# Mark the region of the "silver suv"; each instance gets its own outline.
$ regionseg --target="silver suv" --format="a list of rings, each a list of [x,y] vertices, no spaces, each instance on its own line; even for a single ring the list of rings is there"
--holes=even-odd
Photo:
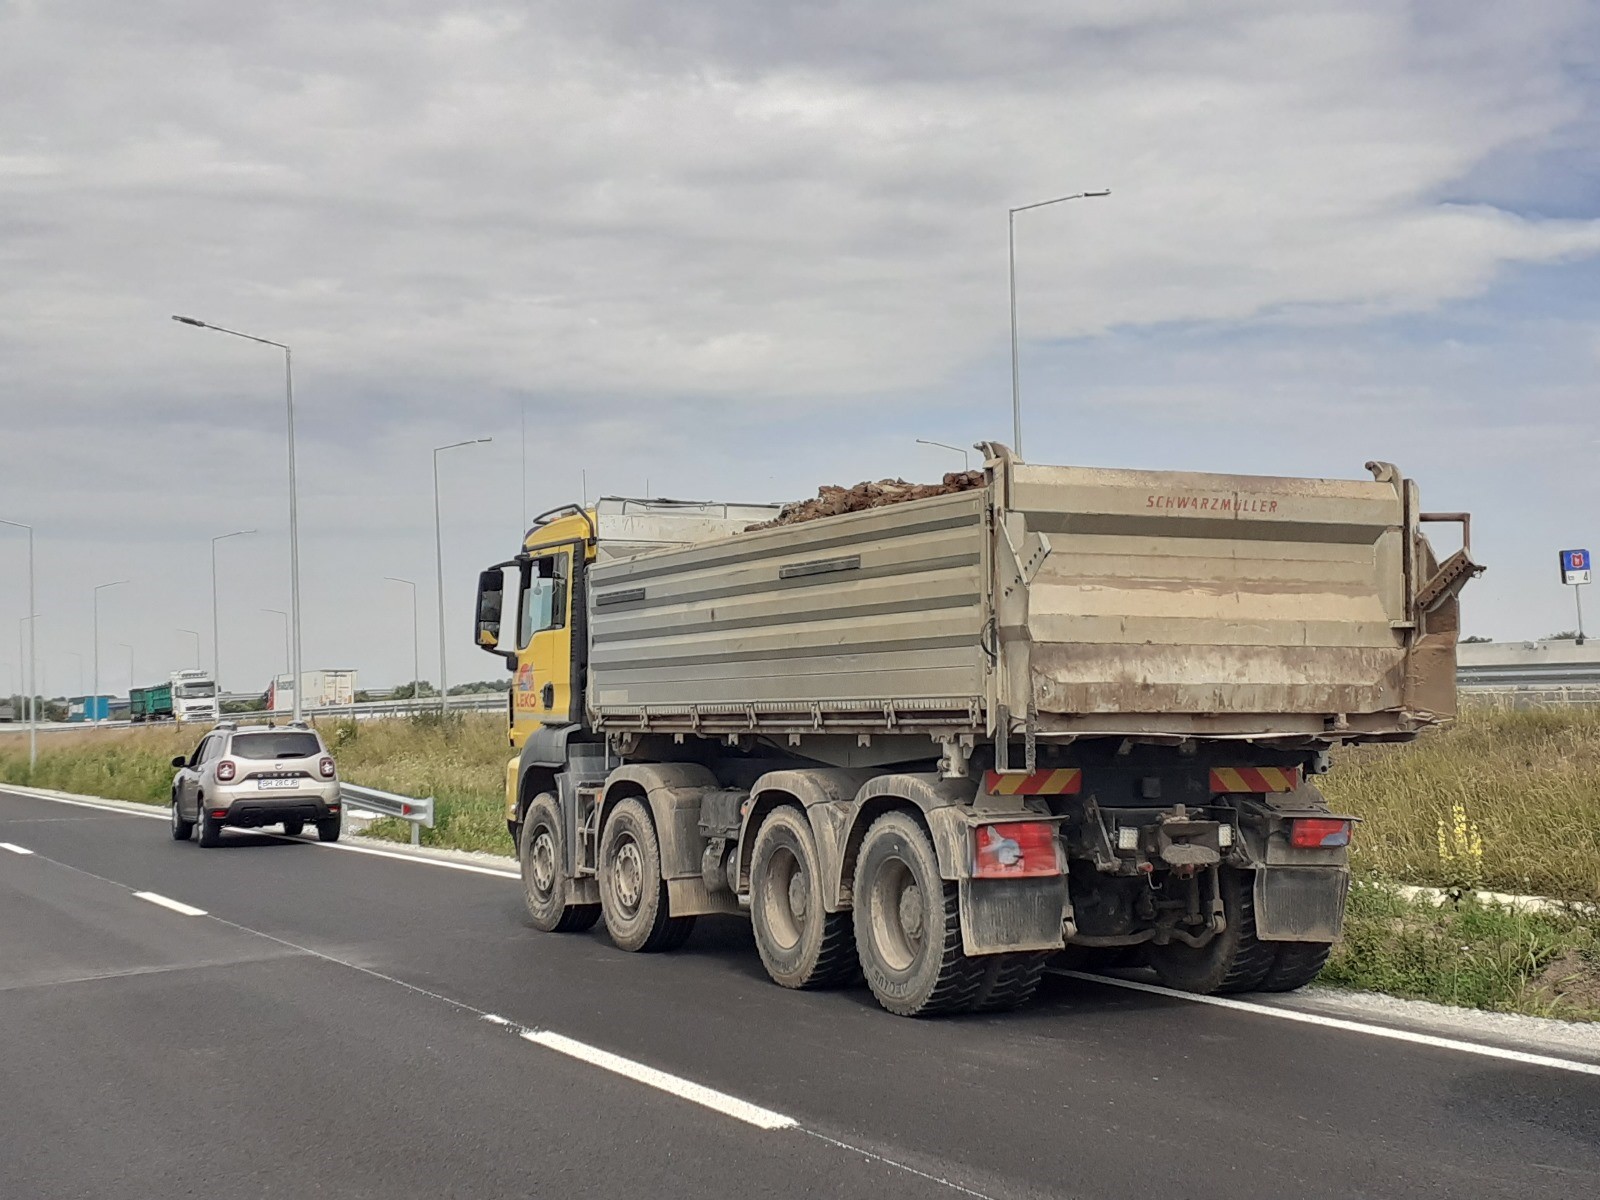
[[[315,824],[320,841],[335,842],[341,833],[341,803],[335,763],[317,732],[305,724],[238,726],[224,722],[208,733],[190,757],[174,757],[171,827],[173,839],[184,842],[198,829],[198,844],[204,848],[218,845],[223,826],[253,828],[280,823],[286,836],[299,836],[307,822]]]

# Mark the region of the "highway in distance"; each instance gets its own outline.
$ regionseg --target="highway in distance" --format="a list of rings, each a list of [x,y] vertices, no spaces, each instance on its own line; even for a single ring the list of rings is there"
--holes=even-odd
[[[596,933],[544,936],[527,927],[514,874],[231,830],[216,851],[171,841],[163,809],[145,815],[0,791],[0,1197],[13,1200],[77,1197],[789,1197],[1371,1197],[1600,1197],[1600,1066],[1576,1051],[1567,1062],[1499,1056],[1073,978],[1050,977],[1038,1002],[1014,1014],[918,1022],[886,1015],[864,989],[795,994],[768,982],[743,921],[703,920],[683,950],[664,956],[625,955]]]

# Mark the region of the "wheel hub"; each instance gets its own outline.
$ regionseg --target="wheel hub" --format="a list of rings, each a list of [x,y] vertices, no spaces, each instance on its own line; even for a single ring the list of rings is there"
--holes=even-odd
[[[900,895],[898,910],[898,916],[901,927],[908,939],[913,942],[920,940],[923,930],[923,908],[920,887],[913,881],[907,885]]]
[[[631,911],[637,909],[642,893],[642,857],[636,844],[630,840],[622,844],[617,850],[614,873],[615,880],[614,888],[617,899],[624,908]]]
[[[791,913],[798,922],[803,922],[806,917],[808,888],[803,872],[797,871],[791,877],[788,884],[788,904]]]
[[[540,829],[535,835],[530,855],[530,865],[533,884],[540,893],[547,893],[553,889],[555,877],[555,851],[553,839],[548,830]]]

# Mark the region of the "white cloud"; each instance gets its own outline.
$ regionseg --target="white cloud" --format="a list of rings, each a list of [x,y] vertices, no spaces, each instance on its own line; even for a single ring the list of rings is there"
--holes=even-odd
[[[1544,220],[1532,202],[1504,211],[1471,190],[1535,148],[1594,128],[1595,88],[1572,64],[1595,61],[1594,15],[1579,2],[1496,5],[1146,0],[1096,3],[692,4],[222,6],[190,0],[132,6],[84,0],[0,11],[0,396],[10,428],[0,451],[0,507],[45,506],[90,542],[97,523],[131,537],[202,536],[214,509],[277,503],[281,412],[274,352],[168,324],[178,310],[294,343],[305,398],[308,527],[350,541],[324,567],[366,580],[429,515],[413,484],[431,446],[492,427],[503,441],[525,396],[540,419],[582,422],[540,486],[570,490],[579,466],[713,495],[739,485],[785,494],[871,467],[891,422],[951,417],[960,388],[1004,389],[992,366],[1006,353],[1004,208],[1087,187],[1112,186],[1113,197],[1022,214],[1018,223],[1021,322],[1030,363],[1053,341],[1122,329],[1277,324],[1287,345],[1307,329],[1426,311],[1488,292],[1510,267],[1580,262],[1600,250],[1593,212]],[[1449,397],[1423,377],[1367,392],[1369,404],[1449,412]],[[1168,385],[1128,380],[1104,393],[1131,413],[1159,414]],[[871,428],[842,457],[835,423],[866,415]],[[463,545],[465,561],[496,555],[501,529]],[[1315,406],[1319,379],[1303,374],[1294,385]]]

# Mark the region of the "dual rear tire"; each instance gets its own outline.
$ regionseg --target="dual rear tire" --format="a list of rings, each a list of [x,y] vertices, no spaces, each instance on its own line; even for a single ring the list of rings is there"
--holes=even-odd
[[[1164,985],[1178,990],[1206,994],[1292,991],[1313,981],[1331,955],[1332,944],[1262,940],[1258,935],[1255,918],[1254,872],[1225,868],[1218,873],[1227,928],[1202,947],[1191,947],[1178,942],[1149,947],[1146,959]]]

